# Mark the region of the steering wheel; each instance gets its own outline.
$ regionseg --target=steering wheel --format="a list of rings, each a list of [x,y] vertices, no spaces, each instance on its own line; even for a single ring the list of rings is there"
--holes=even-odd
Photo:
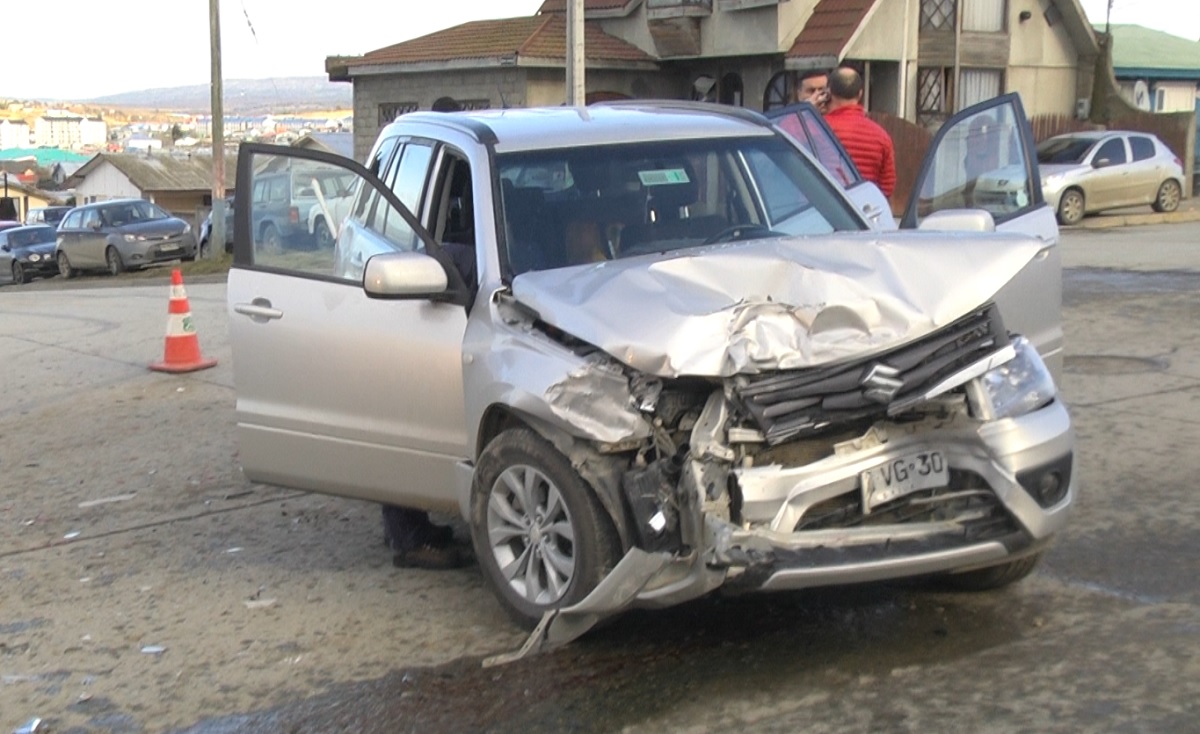
[[[705,245],[749,239],[758,237],[771,236],[780,234],[761,224],[748,223],[730,226],[707,238],[703,243]]]

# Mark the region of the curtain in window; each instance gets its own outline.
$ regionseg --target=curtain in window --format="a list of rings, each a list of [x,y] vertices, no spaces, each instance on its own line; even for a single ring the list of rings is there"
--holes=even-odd
[[[964,31],[981,32],[1003,32],[1005,27],[1004,18],[1006,0],[963,0],[962,28]]]
[[[961,110],[969,106],[998,96],[1001,92],[1001,84],[1002,74],[1001,70],[977,69],[962,69],[958,87],[957,104],[957,109]]]

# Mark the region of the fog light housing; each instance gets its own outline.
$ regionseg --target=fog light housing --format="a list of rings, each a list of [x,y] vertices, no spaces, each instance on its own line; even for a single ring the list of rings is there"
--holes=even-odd
[[[1019,472],[1016,479],[1029,495],[1043,508],[1049,508],[1059,504],[1065,499],[1069,489],[1073,464],[1073,454],[1069,453],[1064,456],[1046,464]]]

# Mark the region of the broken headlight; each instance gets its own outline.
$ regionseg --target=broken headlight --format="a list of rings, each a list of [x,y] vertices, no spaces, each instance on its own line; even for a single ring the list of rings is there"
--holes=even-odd
[[[1012,342],[1016,353],[1013,359],[989,371],[977,379],[969,392],[973,414],[985,420],[1017,417],[1033,411],[1050,402],[1056,394],[1056,388],[1052,377],[1037,351],[1025,338],[1019,337]]]

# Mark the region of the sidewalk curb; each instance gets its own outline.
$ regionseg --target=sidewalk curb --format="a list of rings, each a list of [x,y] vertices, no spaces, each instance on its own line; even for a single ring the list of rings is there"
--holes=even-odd
[[[1194,210],[1167,213],[1137,214],[1093,217],[1071,227],[1064,227],[1065,230],[1103,229],[1130,226],[1171,223],[1180,223],[1200,221],[1200,211]]]

